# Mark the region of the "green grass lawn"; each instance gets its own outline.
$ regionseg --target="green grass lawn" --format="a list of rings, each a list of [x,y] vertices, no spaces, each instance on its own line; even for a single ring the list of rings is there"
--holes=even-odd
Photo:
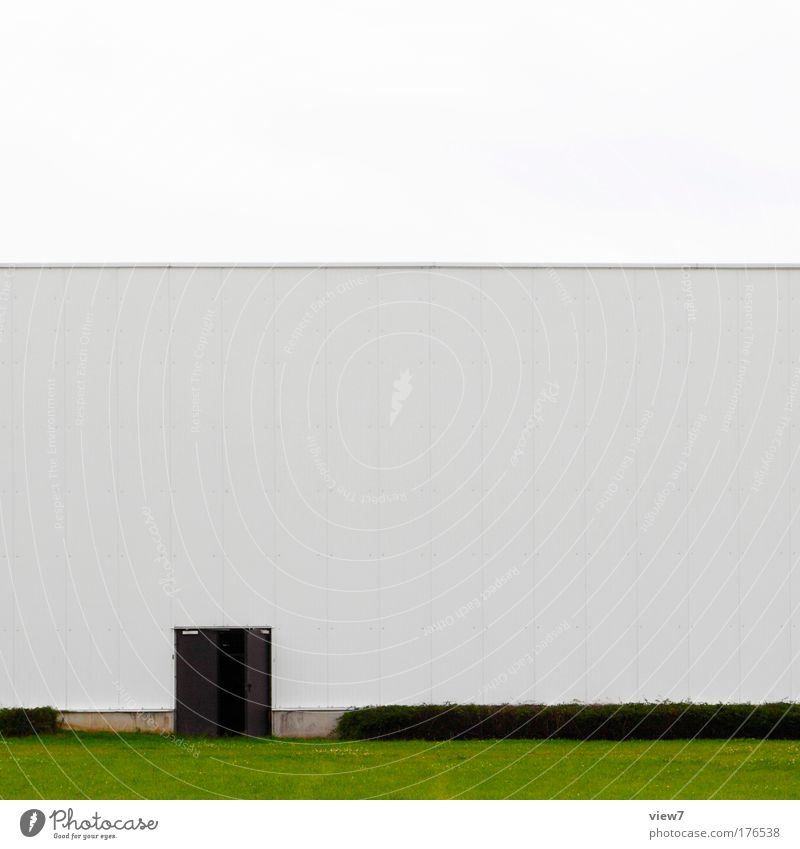
[[[547,741],[365,742],[229,739],[173,739],[145,734],[64,733],[40,738],[16,738],[0,741],[0,797],[8,798],[321,798],[535,798],[692,799],[717,798],[796,799],[800,797],[800,741],[662,741],[602,742]]]

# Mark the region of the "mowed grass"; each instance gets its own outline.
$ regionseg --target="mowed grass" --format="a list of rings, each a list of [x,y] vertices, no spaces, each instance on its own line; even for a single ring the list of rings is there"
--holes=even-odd
[[[294,798],[337,799],[390,798],[677,799],[797,799],[800,795],[800,741],[660,741],[602,742],[548,741],[358,742],[258,739],[174,739],[146,734],[64,733],[53,736],[0,740],[0,794],[3,798],[92,799],[151,798]]]

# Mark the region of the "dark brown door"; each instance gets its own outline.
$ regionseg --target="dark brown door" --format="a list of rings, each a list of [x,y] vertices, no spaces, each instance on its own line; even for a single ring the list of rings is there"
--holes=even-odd
[[[218,687],[218,631],[210,629],[178,629],[176,633],[176,706],[175,726],[177,735],[218,735],[219,710]]]
[[[246,703],[245,712],[245,734],[252,736],[266,736],[271,734],[271,629],[256,628],[247,630],[245,634],[245,655],[246,659],[245,690]]]

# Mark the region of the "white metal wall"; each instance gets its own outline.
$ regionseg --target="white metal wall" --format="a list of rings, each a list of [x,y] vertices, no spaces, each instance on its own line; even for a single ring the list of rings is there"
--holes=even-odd
[[[799,631],[800,580],[792,573],[799,551],[800,270],[790,269],[374,267],[0,268],[0,703],[84,709],[169,708],[173,703],[172,627],[184,625],[271,625],[274,629],[276,706],[285,708],[438,701],[768,700],[800,697]]]

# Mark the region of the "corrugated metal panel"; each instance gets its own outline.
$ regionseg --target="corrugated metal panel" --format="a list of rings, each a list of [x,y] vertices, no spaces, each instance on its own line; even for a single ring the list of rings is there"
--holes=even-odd
[[[66,595],[67,635],[66,699],[69,704],[92,709],[109,679],[118,680],[120,638],[118,616],[120,564],[117,527],[105,506],[114,501],[118,434],[115,347],[118,306],[118,272],[114,270],[76,269],[68,273],[63,310],[64,344],[64,406],[59,417],[64,433],[66,534],[65,541],[68,558]]]
[[[0,392],[2,532],[0,587],[0,703],[52,703],[70,709],[165,708],[173,706],[173,626],[273,625],[275,707],[335,707],[379,702],[797,698],[800,676],[796,652],[800,583],[791,575],[798,541],[797,409],[800,404],[800,272],[794,268],[547,266],[94,266],[5,268],[0,276]]]
[[[11,288],[14,272],[4,268],[0,273],[0,394],[5,401],[0,406],[0,510],[0,694],[0,698],[7,705],[18,705],[18,698],[14,682],[16,675],[15,660],[16,622],[14,586],[12,582],[15,574],[14,525],[15,490],[16,485],[14,457],[17,445],[14,398],[13,294]]]
[[[171,708],[173,704],[173,607],[182,590],[174,566],[173,520],[170,502],[170,466],[166,458],[170,455],[171,429],[169,369],[170,287],[169,273],[163,269],[119,270],[118,276],[119,303],[115,339],[116,374],[108,385],[115,387],[118,427],[115,460],[117,488],[116,500],[95,507],[98,517],[117,525],[119,568],[119,669],[113,683],[120,708],[133,708],[140,702],[154,708]],[[95,382],[91,402],[98,415],[106,404],[101,382]]]

